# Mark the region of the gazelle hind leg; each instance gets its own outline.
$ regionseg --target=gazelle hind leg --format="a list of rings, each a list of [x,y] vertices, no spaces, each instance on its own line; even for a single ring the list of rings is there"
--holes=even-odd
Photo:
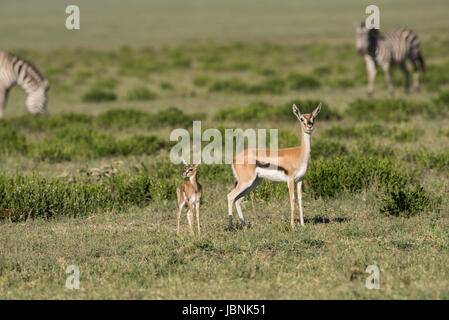
[[[253,179],[251,183],[247,184],[247,186],[239,193],[235,199],[235,202],[236,208],[238,212],[242,227],[246,226],[245,225],[245,222],[243,216],[241,208],[241,201],[244,199],[242,198],[251,192],[251,191],[261,183],[262,179],[256,177],[256,178]]]
[[[177,234],[179,234],[180,230],[180,218],[183,206],[184,206],[185,202],[183,202],[179,205],[177,215]]]
[[[250,182],[243,186],[239,181],[234,189],[228,195],[228,228],[232,230],[232,206],[235,201],[236,207],[243,227],[245,224],[243,216],[240,205],[241,200],[237,205],[237,201],[249,193],[256,186],[260,183],[261,180],[256,177]]]

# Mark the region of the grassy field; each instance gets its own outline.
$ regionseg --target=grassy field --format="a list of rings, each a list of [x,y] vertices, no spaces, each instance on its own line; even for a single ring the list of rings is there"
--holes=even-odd
[[[404,80],[398,69],[394,71],[395,99],[388,99],[383,73],[379,71],[373,99],[366,98],[366,73],[363,59],[356,55],[351,22],[363,20],[366,3],[358,1],[250,1],[132,1],[126,6],[117,1],[75,1],[81,8],[81,31],[67,31],[64,27],[66,3],[44,0],[38,6],[30,1],[4,1],[0,5],[1,47],[34,62],[51,83],[48,108],[51,116],[44,118],[27,115],[24,90],[16,87],[10,92],[5,119],[0,120],[0,299],[449,299],[449,198],[449,41],[448,2],[434,0],[432,5],[418,1],[379,1],[382,30],[405,25],[418,32],[428,69],[421,77],[422,89],[407,96],[403,89]],[[242,204],[248,228],[226,231],[227,215],[226,195],[235,183],[229,165],[200,165],[198,178],[205,192],[201,209],[202,235],[189,236],[184,211],[181,234],[176,236],[175,189],[181,182],[182,166],[169,163],[170,132],[177,127],[191,129],[193,120],[202,120],[202,128],[278,128],[280,147],[300,145],[300,128],[291,111],[291,103],[310,109],[320,101],[325,102],[312,139],[312,162],[306,178],[304,201],[306,226],[292,231],[289,226],[289,205],[286,185],[265,183],[256,190],[256,216],[247,199]],[[80,290],[66,290],[66,267],[73,264],[80,268]],[[380,290],[368,290],[365,285],[367,265],[380,267]]]

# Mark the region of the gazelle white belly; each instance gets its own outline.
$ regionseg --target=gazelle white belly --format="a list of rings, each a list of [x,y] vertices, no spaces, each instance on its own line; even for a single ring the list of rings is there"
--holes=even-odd
[[[308,163],[304,163],[306,164],[302,164],[294,173],[294,180],[297,181],[302,179],[306,173],[308,168]]]
[[[259,167],[256,169],[256,173],[258,177],[266,179],[271,181],[282,182],[287,182],[288,178],[285,174],[285,173],[279,170],[268,169],[260,168]]]

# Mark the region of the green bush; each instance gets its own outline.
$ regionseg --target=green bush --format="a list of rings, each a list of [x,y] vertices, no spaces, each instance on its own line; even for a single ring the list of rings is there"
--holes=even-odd
[[[201,120],[205,118],[205,114],[200,113],[194,114],[186,114],[182,111],[176,108],[168,108],[156,112],[152,114],[142,111],[131,109],[114,109],[101,114],[95,118],[95,123],[100,126],[107,128],[111,127],[120,128],[134,127],[151,128],[170,125],[173,126],[190,126],[194,120]]]
[[[424,113],[431,114],[433,111],[431,107],[424,103],[407,101],[403,99],[362,99],[358,98],[350,104],[346,110],[346,114],[359,120],[374,121],[372,120],[393,121],[397,122],[402,121],[407,121],[411,116]]]
[[[248,85],[244,82],[242,80],[236,79],[226,79],[224,80],[216,80],[210,85],[209,90],[209,91],[214,92],[233,92],[246,93],[248,89]]]
[[[87,128],[72,126],[68,126],[55,130],[53,136],[48,137],[41,142],[34,144],[32,152],[36,158],[43,160],[58,161],[69,161],[74,159],[97,158],[117,155],[142,154],[152,154],[168,145],[154,136],[147,137],[138,135],[119,141],[115,140],[111,135]]]
[[[25,137],[19,133],[11,126],[6,126],[0,125],[0,154],[4,154],[9,155],[7,154],[23,153],[23,154],[27,153],[29,147]]]
[[[339,142],[328,140],[323,139],[314,141],[312,140],[311,153],[311,157],[313,161],[320,158],[333,158],[349,154],[348,151],[344,145]]]
[[[255,94],[261,94],[265,93],[270,94],[280,94],[284,92],[285,90],[285,81],[279,78],[270,78],[260,82],[260,83],[248,86],[246,90],[245,91],[246,93]]]
[[[195,86],[199,87],[203,87],[209,84],[211,80],[209,77],[203,76],[198,76],[194,78],[193,83]]]
[[[429,196],[422,186],[417,185],[412,188],[409,187],[400,189],[396,188],[393,188],[386,192],[386,194],[382,200],[382,207],[380,208],[380,212],[385,215],[393,216],[397,216],[410,217],[415,215],[431,207],[432,202]]]
[[[397,164],[387,159],[364,158],[347,156],[330,159],[321,159],[312,161],[309,169],[306,175],[306,180],[308,181],[312,194],[316,197],[332,197],[339,193],[344,191],[351,192],[357,192],[375,183],[383,187],[393,188],[395,187],[401,189],[411,180],[410,175],[403,170],[397,169]]]
[[[132,206],[144,207],[152,201],[160,201],[174,198],[176,185],[174,181],[161,180],[142,172],[135,175],[125,175],[115,176],[95,182],[82,180],[71,182],[56,178],[46,178],[39,176],[26,177],[19,175],[10,177],[0,174],[0,212],[5,217],[10,217],[14,221],[23,221],[28,218],[48,218],[60,216],[85,216],[92,213],[102,211],[123,211]]]
[[[131,89],[127,94],[127,100],[130,101],[146,101],[153,100],[157,98],[157,96],[155,93],[144,87],[139,87],[137,88]]]
[[[114,109],[105,112],[97,116],[94,121],[96,125],[103,127],[128,128],[127,127],[139,126],[143,127],[152,125],[151,114],[147,112],[142,111],[133,109]]]
[[[438,152],[421,151],[408,155],[407,160],[415,162],[422,167],[429,169],[438,169],[449,170],[449,150],[446,150]]]
[[[310,75],[307,75],[295,73],[290,73],[287,78],[287,84],[288,82],[290,88],[294,90],[298,90],[313,89],[319,88],[321,85],[320,81],[318,80],[314,77]]]
[[[241,122],[256,121],[273,119],[276,113],[277,108],[264,102],[256,102],[247,106],[243,106],[233,107],[222,109],[216,112],[214,116],[214,120],[225,121],[224,120]]]
[[[439,107],[449,109],[449,90],[447,91],[441,92],[438,97],[434,99],[435,104]]]
[[[82,100],[86,102],[94,102],[113,101],[117,99],[117,98],[116,94],[114,92],[106,90],[107,89],[97,88],[93,88],[89,90],[83,95]]]

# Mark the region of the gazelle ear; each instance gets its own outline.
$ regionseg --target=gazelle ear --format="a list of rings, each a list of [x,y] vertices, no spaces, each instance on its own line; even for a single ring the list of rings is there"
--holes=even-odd
[[[300,120],[301,114],[300,110],[298,108],[295,104],[293,104],[292,109],[294,115]]]
[[[182,160],[185,166],[186,165],[187,166],[188,165],[185,159],[184,158],[183,156],[182,159]]]
[[[319,113],[321,111],[322,103],[320,102],[319,104],[313,112],[312,115],[312,117],[314,120]]]

